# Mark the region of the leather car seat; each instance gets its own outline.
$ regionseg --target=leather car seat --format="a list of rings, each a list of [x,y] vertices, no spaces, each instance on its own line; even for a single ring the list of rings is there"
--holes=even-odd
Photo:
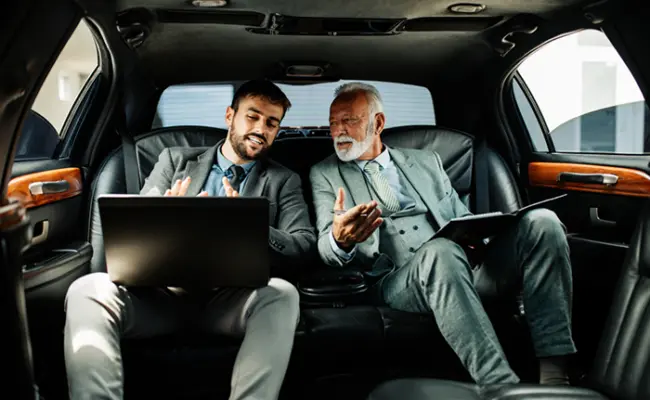
[[[647,245],[650,241],[650,202],[646,202],[641,212],[639,222],[632,237],[614,294],[613,300],[592,368],[585,378],[582,387],[560,387],[536,385],[518,385],[479,390],[477,386],[456,382],[428,379],[404,379],[385,382],[372,391],[367,400],[411,400],[456,399],[460,400],[523,399],[550,399],[554,400],[585,399],[604,399],[633,400],[650,399],[650,386],[648,378],[650,371],[650,283],[650,249]]]

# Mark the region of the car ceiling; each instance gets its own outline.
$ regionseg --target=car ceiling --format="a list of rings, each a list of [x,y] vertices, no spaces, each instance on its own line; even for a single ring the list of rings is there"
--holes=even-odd
[[[386,36],[327,36],[265,35],[248,32],[246,26],[202,21],[178,22],[154,18],[148,24],[150,31],[147,38],[136,50],[143,65],[159,86],[178,83],[223,80],[243,80],[267,75],[270,68],[280,63],[329,63],[336,69],[337,75],[345,79],[386,80],[431,85],[439,74],[465,76],[468,69],[476,68],[498,56],[488,39],[489,30],[478,29],[472,30],[436,28],[431,31],[408,31]],[[318,1],[296,0],[233,0],[225,7],[215,10],[198,9],[185,0],[117,0],[117,11],[124,13],[131,9],[146,8],[154,13],[164,10],[183,10],[198,13],[213,13],[239,11],[250,11],[264,14],[266,23],[273,13],[297,17],[351,18],[468,18],[452,14],[448,8],[454,1],[426,0],[339,0]],[[569,0],[482,0],[487,7],[480,15],[469,18],[503,17],[502,21],[519,14],[534,14],[546,18],[552,13],[587,4],[592,1]]]

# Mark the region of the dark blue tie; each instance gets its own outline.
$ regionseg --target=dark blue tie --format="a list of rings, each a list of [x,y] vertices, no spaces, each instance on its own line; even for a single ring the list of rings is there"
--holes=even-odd
[[[243,167],[232,164],[228,169],[226,174],[233,189],[239,192],[241,184],[244,179],[246,175],[246,172]]]

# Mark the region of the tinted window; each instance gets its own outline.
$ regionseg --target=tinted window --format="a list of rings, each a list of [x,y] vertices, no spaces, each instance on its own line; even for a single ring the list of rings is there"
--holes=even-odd
[[[153,123],[153,128],[181,125],[200,125],[222,128],[226,127],[224,119],[226,107],[230,105],[234,91],[234,85],[229,83],[171,86],[164,91],[159,102],[156,118]],[[365,82],[375,85],[382,95],[386,117],[386,127],[418,124],[435,125],[434,107],[430,93],[425,87],[386,82]],[[329,106],[332,100],[335,88],[348,81],[307,85],[297,85],[277,84],[292,102],[292,106],[281,124],[286,127],[329,126]]]
[[[641,92],[630,71],[604,33],[596,30],[586,30],[559,38],[545,45],[526,59],[518,69],[522,84],[528,88],[530,96],[526,97],[515,87],[515,99],[536,151],[547,151],[543,135],[547,135],[557,152],[643,153],[650,151],[645,145],[648,132],[648,108]],[[532,104],[536,104],[539,118],[529,111]]]
[[[83,88],[98,65],[98,53],[94,38],[86,22],[82,20],[73,33],[50,70],[38,93],[31,110],[24,123],[16,155],[16,160],[25,159],[48,158],[55,157],[55,149],[64,134],[64,125]]]

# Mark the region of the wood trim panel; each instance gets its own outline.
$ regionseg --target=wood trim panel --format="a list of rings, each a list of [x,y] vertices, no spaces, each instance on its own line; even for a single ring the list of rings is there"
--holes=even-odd
[[[8,197],[20,200],[25,208],[31,208],[70,198],[81,194],[83,185],[81,171],[79,168],[65,168],[63,169],[52,170],[33,173],[14,178],[9,182],[8,189]],[[29,188],[30,184],[40,182],[54,182],[66,180],[69,186],[65,191],[54,193],[32,194]]]
[[[533,186],[598,193],[640,197],[650,197],[650,176],[644,172],[635,169],[618,167],[583,164],[563,163],[541,162],[533,162],[528,165],[529,184]],[[614,185],[610,186],[572,182],[557,182],[557,175],[562,172],[587,173],[603,173],[612,174],[618,176],[618,182]]]

